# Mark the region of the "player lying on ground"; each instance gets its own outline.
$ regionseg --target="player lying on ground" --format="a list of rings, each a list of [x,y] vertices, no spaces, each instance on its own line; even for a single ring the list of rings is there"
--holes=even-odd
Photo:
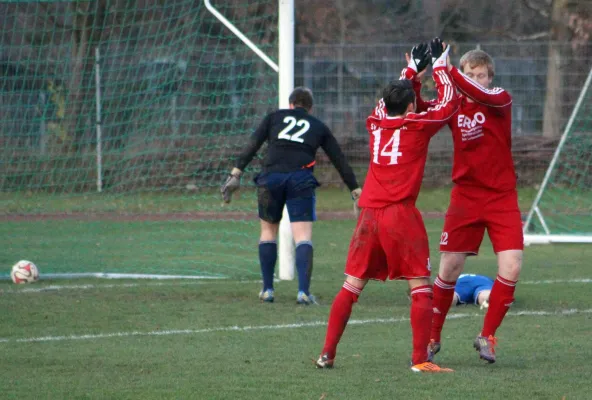
[[[487,309],[489,306],[489,300],[492,287],[494,282],[491,278],[482,275],[468,274],[461,274],[456,282],[452,303],[453,306],[471,304],[479,305],[481,309]]]
[[[429,245],[423,220],[415,205],[421,184],[430,140],[455,112],[458,104],[446,66],[448,50],[439,40],[434,40],[429,45],[421,44],[412,49],[413,58],[407,68],[411,77],[426,68],[431,58],[433,65],[433,75],[438,93],[438,104],[422,113],[416,113],[415,94],[410,80],[404,79],[391,82],[386,87],[373,113],[368,117],[366,125],[370,138],[370,163],[360,202],[361,212],[350,244],[345,270],[346,278],[342,288],[335,298],[330,311],[325,343],[320,356],[316,362],[318,368],[333,368],[337,346],[345,329],[355,303],[369,280],[404,279],[408,281],[412,299],[410,315],[413,339],[412,370],[416,372],[451,372],[428,361],[427,347],[429,340],[432,315],[432,289],[430,282]]]
[[[317,148],[322,147],[351,192],[355,210],[361,192],[355,176],[330,129],[318,119],[310,114],[313,104],[313,95],[309,88],[300,87],[293,90],[289,98],[290,108],[278,110],[267,115],[251,137],[248,145],[239,156],[235,166],[221,189],[224,201],[229,204],[233,192],[239,189],[241,176],[245,168],[251,161],[264,142],[268,141],[268,151],[262,172],[255,177],[255,182],[258,188],[258,210],[261,227],[259,246],[259,256],[263,281],[263,288],[258,297],[264,302],[274,302],[273,276],[277,257],[277,236],[283,209],[286,205],[296,246],[296,266],[299,284],[297,303],[306,305],[315,303],[315,298],[309,291],[313,265],[312,222],[316,220],[315,203],[315,190],[319,185],[313,174]]]
[[[477,255],[486,229],[497,257],[498,269],[497,276],[491,292],[488,311],[485,316],[482,329],[473,343],[481,358],[491,363],[495,362],[496,332],[513,301],[515,288],[521,270],[523,251],[523,232],[516,187],[516,178],[511,150],[512,97],[502,88],[489,89],[494,76],[494,62],[488,54],[480,50],[471,50],[463,55],[460,61],[461,72],[448,63],[448,70],[458,91],[462,94],[459,111],[449,121],[454,143],[454,156],[452,178],[454,184],[441,238],[440,246],[441,256],[439,273],[434,283],[434,308],[438,310],[434,315],[430,348],[430,360],[441,349],[441,331],[453,297],[455,284],[464,267],[466,256]],[[418,109],[431,105],[418,99]],[[416,83],[416,90],[421,86]]]
[[[485,309],[489,307],[489,300],[490,294],[494,281],[488,277],[480,275],[470,274],[461,274],[456,283],[452,300],[451,306],[455,306],[472,304],[479,305],[481,309]],[[411,301],[410,292],[408,292],[409,298]]]

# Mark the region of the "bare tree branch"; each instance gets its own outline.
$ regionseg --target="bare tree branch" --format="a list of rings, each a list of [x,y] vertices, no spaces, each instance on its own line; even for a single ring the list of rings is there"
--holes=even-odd
[[[457,17],[461,6],[463,5],[463,1],[458,1],[460,2],[457,2],[453,9],[450,13],[448,17],[441,23],[439,31],[439,36],[441,36],[445,29],[452,21],[455,17]]]
[[[506,36],[507,36],[517,41],[533,40],[550,37],[550,33],[547,31],[541,31],[543,32],[538,32],[533,34],[527,35],[517,35],[512,32],[505,32]]]
[[[540,6],[535,5],[532,0],[523,0],[523,4],[529,9],[539,13],[542,17],[549,18],[549,11]],[[550,2],[546,2],[547,4],[546,8],[547,7],[549,7],[551,3]]]
[[[467,32],[499,36],[504,36],[512,39],[517,41],[532,40],[548,37],[550,36],[550,33],[547,31],[538,32],[530,35],[518,35],[510,31],[508,27],[504,27],[496,29],[483,29],[472,25],[465,22],[459,22],[459,26],[466,30]]]

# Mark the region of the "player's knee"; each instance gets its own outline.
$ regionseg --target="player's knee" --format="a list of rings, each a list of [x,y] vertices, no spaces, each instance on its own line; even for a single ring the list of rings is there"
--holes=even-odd
[[[260,241],[275,241],[277,238],[277,236],[279,228],[279,224],[275,223],[271,223],[263,220],[261,220],[261,226]]]
[[[499,275],[506,279],[512,280],[517,281],[521,271],[521,262],[517,260],[509,260],[499,265]]]
[[[456,280],[463,270],[466,257],[466,254],[446,253],[442,253],[440,263],[439,271],[439,275],[442,279],[449,280]]]
[[[291,227],[295,243],[302,242],[311,241],[312,237],[312,229],[313,223],[307,221],[305,222],[295,222],[291,223]]]
[[[409,290],[412,291],[416,288],[418,287],[427,286],[431,286],[430,279],[428,278],[412,278],[414,279],[409,279],[408,282]]]
[[[520,274],[522,263],[522,251],[514,250],[498,253],[499,275],[506,279],[517,281]]]

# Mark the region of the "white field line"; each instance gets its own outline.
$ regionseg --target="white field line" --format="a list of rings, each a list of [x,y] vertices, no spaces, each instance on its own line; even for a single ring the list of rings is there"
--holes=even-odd
[[[214,280],[205,282],[203,281],[180,281],[173,282],[169,281],[159,282],[137,283],[103,284],[89,284],[67,285],[51,285],[40,287],[33,287],[0,289],[0,293],[6,294],[35,293],[49,292],[67,290],[87,290],[113,288],[148,287],[173,286],[207,285],[216,284],[239,284],[260,283],[262,280]],[[550,280],[519,281],[518,285],[537,285],[556,284],[583,283],[587,284],[592,282],[592,278],[576,278],[578,279]]]
[[[211,280],[228,279],[228,277],[223,275],[177,275],[155,274],[118,273],[90,272],[92,273],[45,273],[40,275],[40,279],[63,279],[86,278],[113,279],[135,279],[158,280],[176,280],[180,279],[191,280]],[[10,276],[5,276],[4,279],[10,279]]]
[[[260,283],[262,280],[248,280],[226,281],[215,280],[206,282],[200,281],[178,281],[174,282],[170,281],[160,282],[136,283],[104,284],[89,284],[67,285],[51,285],[39,287],[27,287],[16,289],[17,288],[0,289],[0,293],[7,294],[32,293],[37,293],[58,291],[67,290],[87,290],[109,288],[120,288],[143,287],[177,286],[209,285],[214,284],[229,284],[233,283],[237,284],[254,283]]]
[[[552,284],[573,283],[592,283],[592,279],[588,278],[577,278],[579,279],[551,280],[547,280],[525,281],[520,281],[519,280],[518,285],[522,284],[529,285]]]
[[[321,327],[326,326],[327,321],[310,321],[312,322],[272,325],[244,326],[233,326],[198,329],[168,330],[146,331],[147,332],[137,331],[91,334],[34,337],[26,338],[0,338],[0,343],[20,343],[43,342],[54,342],[116,338],[127,337],[164,336],[181,335],[191,335],[208,333],[227,332],[239,332],[262,331],[293,329],[312,327]],[[529,311],[529,310],[514,312],[510,312],[506,315],[515,316],[566,316],[580,314],[588,314],[592,313],[592,309],[581,310],[575,309],[567,309],[556,311]],[[390,324],[394,323],[409,322],[409,317],[399,317],[397,318],[381,318],[358,320],[349,320],[348,325]],[[475,313],[460,313],[456,314],[449,314],[446,319],[461,319],[475,317],[483,317],[483,314]]]

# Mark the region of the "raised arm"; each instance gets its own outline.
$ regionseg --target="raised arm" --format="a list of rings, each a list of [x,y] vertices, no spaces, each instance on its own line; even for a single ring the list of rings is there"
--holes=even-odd
[[[424,124],[423,129],[429,134],[434,134],[442,127],[447,124],[452,115],[458,110],[458,96],[456,96],[453,83],[450,76],[447,71],[447,60],[449,47],[444,48],[439,39],[436,42],[432,41],[431,45],[432,49],[433,65],[433,78],[435,82],[438,95],[437,102],[433,107],[429,107],[426,111],[418,113],[411,113],[407,115],[406,119],[416,122],[420,122]]]
[[[408,65],[402,70],[400,79],[407,79],[412,81],[414,90],[416,97],[416,112],[422,112],[435,105],[438,101],[434,100],[426,101],[421,98],[421,79],[427,66],[431,60],[431,56],[428,44],[424,43],[420,43],[412,48],[411,52],[411,56],[407,53],[405,54]]]
[[[425,102],[420,98],[419,93],[421,90],[421,84],[420,79],[426,67],[430,64],[431,58],[428,45],[425,43],[420,43],[412,48],[410,57],[408,53],[405,54],[408,64],[402,71],[399,80],[407,79],[412,81],[414,90],[416,94],[417,103],[417,112],[425,111],[429,107],[436,104],[436,101],[429,101]],[[383,99],[380,99],[371,116],[379,120],[385,118],[387,114]]]
[[[430,107],[434,107],[438,103],[437,99],[428,100],[424,100],[421,96],[421,90],[422,86],[421,81],[420,74],[415,73],[415,71],[409,67],[405,67],[401,73],[401,79],[407,79],[411,80],[413,84],[413,88],[416,96],[416,112],[421,112],[425,111]]]
[[[482,86],[467,76],[462,73],[455,67],[451,67],[450,74],[452,76],[454,83],[459,90],[468,97],[479,103],[492,107],[505,107],[511,105],[512,99],[508,92],[501,88],[486,89]]]

